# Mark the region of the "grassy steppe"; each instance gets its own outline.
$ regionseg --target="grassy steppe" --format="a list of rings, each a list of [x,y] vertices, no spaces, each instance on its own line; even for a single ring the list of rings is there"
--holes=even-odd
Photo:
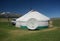
[[[51,28],[39,30],[35,31],[31,31],[24,29],[24,30],[19,28],[15,28],[17,27],[13,26],[9,23],[4,21],[5,22],[0,22],[0,41],[60,41],[60,19],[57,19],[53,20],[53,22],[54,28]]]

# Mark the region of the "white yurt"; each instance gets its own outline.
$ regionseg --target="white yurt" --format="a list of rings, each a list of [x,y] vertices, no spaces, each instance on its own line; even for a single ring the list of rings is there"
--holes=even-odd
[[[17,20],[16,18],[16,27],[22,28],[25,29],[31,29],[32,30],[44,28],[48,28],[48,21],[51,19],[46,16],[36,11],[32,10],[30,11],[26,14],[21,17],[20,16]]]

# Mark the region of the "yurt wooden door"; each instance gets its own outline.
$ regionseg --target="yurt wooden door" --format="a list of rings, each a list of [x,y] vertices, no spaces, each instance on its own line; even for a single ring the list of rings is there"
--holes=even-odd
[[[38,24],[36,19],[32,18],[28,20],[27,25],[28,29],[32,29],[33,30],[37,28]]]

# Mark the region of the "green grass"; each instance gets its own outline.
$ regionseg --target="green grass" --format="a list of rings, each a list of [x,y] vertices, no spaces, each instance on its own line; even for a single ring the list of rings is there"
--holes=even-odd
[[[53,25],[59,27],[60,27],[60,19],[54,19],[53,21]]]
[[[53,30],[55,31],[43,32],[37,32],[33,34],[20,37],[21,36],[17,37],[17,39],[19,41],[21,41],[19,40],[24,41],[59,41],[60,39],[60,30]],[[59,32],[58,33],[58,31],[59,31]]]
[[[7,22],[0,22],[0,41],[60,41],[60,24],[59,26],[60,22],[60,18],[59,20],[55,19],[57,20],[53,20],[53,24],[56,28],[55,29],[51,28],[50,29],[51,29],[53,30],[49,30],[49,28],[48,29],[44,29],[35,31],[30,31],[25,29],[25,30],[18,28],[17,28],[14,26]]]

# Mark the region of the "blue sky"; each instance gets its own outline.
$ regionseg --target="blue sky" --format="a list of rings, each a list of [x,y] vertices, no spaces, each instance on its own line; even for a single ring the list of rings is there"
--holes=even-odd
[[[1,11],[10,12],[15,12],[21,14],[25,14],[32,9],[42,13],[43,14],[44,14],[49,17],[60,17],[60,0],[0,0],[0,13]]]

